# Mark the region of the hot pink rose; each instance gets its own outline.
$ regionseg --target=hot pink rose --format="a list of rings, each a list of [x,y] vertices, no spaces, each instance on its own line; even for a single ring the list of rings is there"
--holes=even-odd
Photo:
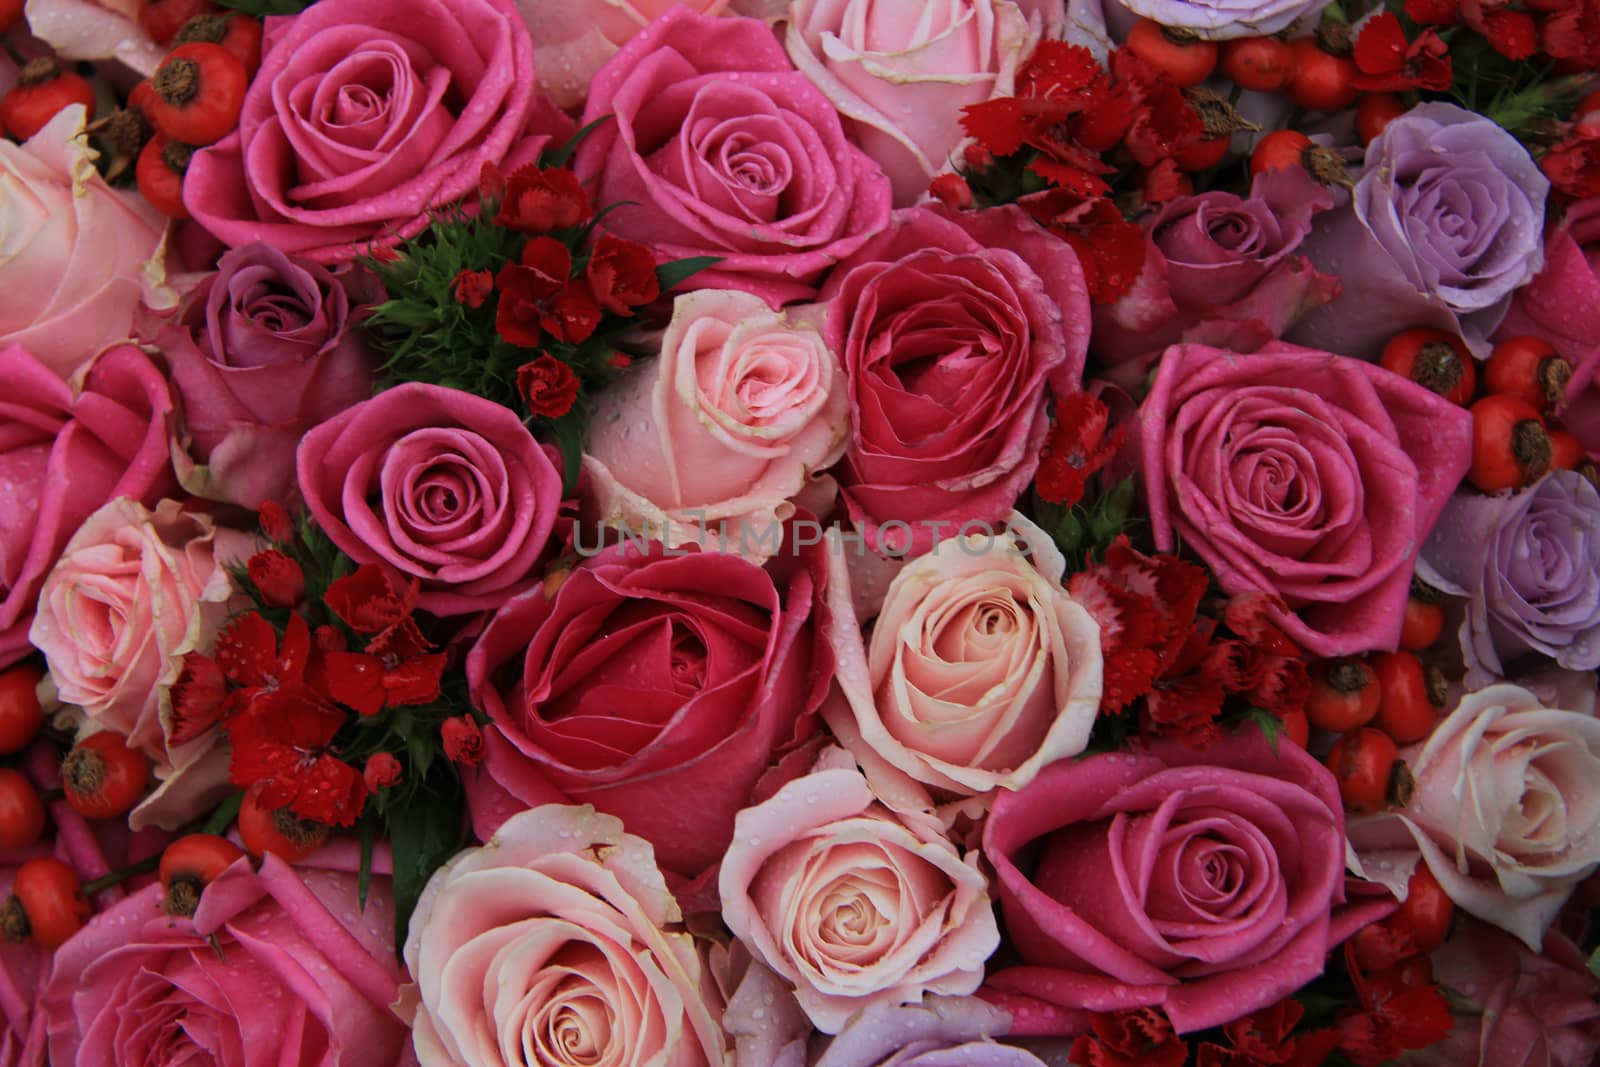
[[[1073,1033],[1086,1022],[1086,1014],[1160,1005],[1180,1033],[1221,1025],[1290,994],[1321,973],[1329,950],[1360,923],[1334,922],[1332,911],[1344,901],[1344,820],[1337,784],[1328,770],[1293,743],[1273,746],[1254,728],[1201,750],[1164,740],[1127,754],[1104,754],[1052,764],[1020,792],[999,794],[983,834],[983,854],[994,866],[1006,930],[1024,962],[990,975],[987,993],[1014,1013],[1013,1033]]]
[[[94,363],[76,396],[52,371],[19,346],[0,347],[0,379],[7,385],[0,399],[0,553],[0,667],[9,666],[31,651],[28,634],[43,580],[69,538],[92,512],[115,497],[128,497],[150,504],[176,490],[170,463],[173,401],[166,378],[139,349],[126,345],[109,350]]]
[[[401,974],[395,960],[387,854],[379,851],[364,908],[358,901],[359,849],[353,842],[320,850],[293,869],[269,852],[257,872],[242,858],[206,887],[194,918],[170,918],[161,912],[161,887],[154,884],[99,915],[57,951],[40,1007],[47,1021],[51,1062],[128,1067],[152,1063],[207,1062],[223,1067],[247,1067],[269,1051],[271,1063],[303,1067],[391,1067],[402,1062],[407,1030],[391,1009],[399,994]]]
[[[1417,785],[1406,808],[1351,820],[1350,834],[1365,873],[1401,896],[1418,853],[1459,908],[1511,933],[1534,950],[1577,885],[1600,866],[1600,724],[1593,714],[1593,674],[1574,675],[1589,695],[1585,708],[1554,707],[1523,687],[1500,683],[1462,696],[1456,708],[1423,743],[1402,750]]]
[[[826,340],[845,362],[851,399],[851,436],[840,473],[848,513],[872,543],[896,551],[926,552],[938,535],[952,536],[964,521],[999,523],[1034,476],[1047,428],[1046,382],[1062,393],[1079,388],[1090,328],[1089,302],[1081,268],[1071,246],[1043,231],[1017,207],[959,213],[926,206],[897,213],[893,227],[842,264],[830,277],[821,299],[827,304]]]
[[[815,328],[799,317],[772,312],[759,297],[737,291],[699,290],[678,296],[656,360],[642,362],[597,399],[587,444],[589,473],[601,518],[637,535],[647,531],[674,546],[702,541],[714,548],[726,528],[728,550],[756,556],[775,551],[780,524],[794,512],[790,501],[807,486],[811,474],[832,465],[843,451],[848,419],[844,371]]]
[[[625,43],[678,2],[703,15],[716,16],[728,8],[729,0],[515,0],[532,36],[540,89],[556,106],[568,109],[581,108],[595,72]]]
[[[8,190],[0,199],[0,232],[6,235],[0,250],[0,346],[22,345],[59,376],[70,379],[103,348],[130,335],[135,311],[142,298],[154,306],[170,306],[172,296],[151,283],[160,271],[147,272],[147,264],[159,259],[166,222],[136,193],[111,190],[93,167],[94,154],[82,135],[85,113],[80,105],[64,108],[25,145],[0,139],[0,186]]]
[[[63,58],[78,60],[117,59],[142,76],[151,76],[165,54],[165,50],[150,39],[138,22],[141,0],[28,0],[25,9],[28,30],[36,37],[49,44],[54,52]]]
[[[1456,1026],[1442,1042],[1403,1057],[1405,1067],[1593,1067],[1600,1054],[1600,984],[1589,970],[1582,952],[1565,937],[1551,930],[1537,953],[1493,927],[1469,920],[1459,921],[1448,941],[1431,955],[1434,977],[1462,1000],[1455,1006]]]
[[[1137,419],[1142,468],[1156,545],[1170,552],[1180,540],[1212,569],[1225,593],[1266,592],[1289,606],[1276,620],[1294,640],[1316,655],[1333,656],[1396,647],[1417,552],[1470,461],[1471,417],[1466,411],[1407,379],[1365,362],[1274,341],[1251,356],[1193,343],[1168,348]]]
[[[174,827],[200,813],[227,791],[227,757],[217,730],[174,742],[170,692],[188,652],[208,650],[221,624],[239,605],[225,565],[242,563],[252,551],[252,540],[241,532],[217,527],[209,516],[183,511],[177,501],[163,500],[152,511],[126,497],[116,498],[92,514],[71,538],[43,586],[28,638],[43,652],[61,701],[81,708],[92,730],[115,730],[153,761],[161,786],[129,815],[130,825]]]
[[[932,176],[948,169],[964,134],[954,117],[962,108],[1013,93],[1016,70],[1038,40],[1023,10],[1010,0],[795,0],[787,13],[786,49],[795,66],[815,83],[851,124],[851,129],[868,155],[878,162],[892,182],[896,206],[909,206],[925,194]]]
[[[944,538],[926,555],[911,561],[892,579],[866,639],[852,606],[850,574],[844,565],[830,568],[830,637],[842,669],[822,713],[844,745],[863,763],[880,796],[888,796],[883,779],[910,778],[945,798],[1021,788],[1047,764],[1082,753],[1099,710],[1102,682],[1100,631],[1090,614],[1061,588],[1066,561],[1046,533],[1014,512],[1003,531]]]
[[[574,168],[598,204],[622,204],[601,222],[607,230],[650,246],[661,260],[710,255],[722,262],[692,278],[695,288],[736,288],[756,293],[775,307],[812,296],[819,276],[888,223],[890,191],[883,171],[846,138],[837,111],[804,75],[794,71],[768,26],[748,18],[709,18],[675,6],[633,39],[595,75],[582,121],[614,116],[583,141]]]
[[[1592,459],[1600,460],[1600,325],[1600,198],[1570,205],[1561,223],[1546,232],[1543,270],[1518,292],[1496,335],[1499,339],[1530,334],[1548,341],[1575,369],[1567,389],[1563,423],[1578,437]]]
[[[515,1067],[525,1064],[660,1064],[675,1067],[722,1067],[727,1040],[717,1024],[722,1007],[707,969],[647,842],[624,831],[622,821],[587,808],[551,805],[520,813],[503,824],[485,846],[460,853],[431,877],[412,917],[404,953],[417,985],[404,998],[415,1004],[414,1043],[422,1066]]]
[[[999,935],[976,852],[962,856],[931,816],[896,814],[881,805],[847,753],[834,749],[825,752],[812,772],[790,782],[763,803],[741,812],[718,878],[724,921],[756,958],[795,986],[798,1002],[819,1030],[837,1034],[854,1012],[877,1005],[915,1002],[927,993],[962,995],[973,992],[982,982],[984,963],[999,945]]]
[[[733,834],[734,816],[747,804],[769,766],[815,731],[814,713],[832,674],[832,657],[814,634],[827,561],[814,549],[777,556],[763,568],[737,556],[689,550],[669,555],[657,541],[644,550],[631,541],[586,559],[558,584],[512,599],[494,616],[466,660],[473,703],[492,719],[485,731],[485,775],[467,780],[475,828],[485,838],[510,811],[567,798],[622,817],[629,830],[651,842],[664,867],[692,878],[719,860]]]
[[[405,581],[420,580],[419,607],[442,616],[492,609],[538,582],[535,566],[548,542],[561,500],[561,475],[514,411],[461,390],[412,382],[387,390],[315,427],[302,438],[297,454],[299,488],[315,521],[334,543],[359,563],[378,563]]]
[[[247,92],[238,131],[193,157],[183,184],[185,203],[194,218],[224,243],[234,247],[258,240],[320,262],[344,261],[416,233],[428,223],[430,211],[474,193],[482,165],[492,163],[507,171],[533,160],[552,134],[565,136],[569,123],[536,96],[532,41],[511,0],[418,0],[403,6],[366,0],[324,0],[296,16],[268,19],[260,68]]]

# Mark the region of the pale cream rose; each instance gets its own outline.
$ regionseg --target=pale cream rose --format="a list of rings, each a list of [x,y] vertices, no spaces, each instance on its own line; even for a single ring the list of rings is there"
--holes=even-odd
[[[796,999],[816,1027],[836,1034],[855,1012],[875,1005],[917,1002],[927,993],[962,995],[974,992],[983,980],[985,962],[999,945],[998,929],[976,851],[961,854],[930,815],[894,813],[880,803],[847,753],[834,748],[822,754],[812,772],[787,784],[766,801],[738,814],[734,839],[720,868],[719,889],[724,922],[758,960],[796,988]]]
[[[835,733],[865,767],[879,793],[911,805],[919,799],[900,776],[929,787],[935,799],[977,796],[999,788],[1022,789],[1046,764],[1082,753],[1099,710],[1103,677],[1099,627],[1061,585],[1066,562],[1045,532],[1014,512],[1001,528],[950,532],[928,554],[909,561],[892,580],[874,619],[856,614],[849,567],[830,568],[830,638],[839,662],[838,683],[822,711]]]

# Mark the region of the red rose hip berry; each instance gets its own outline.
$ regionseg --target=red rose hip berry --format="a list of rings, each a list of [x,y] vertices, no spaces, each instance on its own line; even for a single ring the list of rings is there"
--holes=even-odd
[[[83,104],[88,117],[92,119],[95,107],[94,90],[87,80],[74,72],[61,70],[49,58],[38,58],[23,67],[18,83],[0,101],[0,123],[7,134],[19,141],[25,141],[32,137],[64,108],[73,104]]]
[[[140,0],[138,19],[141,28],[158,44],[164,46],[171,44],[175,36],[183,25],[196,16],[217,13],[223,9],[208,0]]]
[[[1326,50],[1314,36],[1295,38],[1289,44],[1293,56],[1294,70],[1285,85],[1286,94],[1299,107],[1326,112],[1340,111],[1354,103],[1358,95],[1354,82],[1359,71],[1351,58],[1334,54]]]
[[[225,838],[211,834],[190,834],[168,845],[162,854],[159,869],[160,881],[163,888],[163,907],[168,915],[191,916],[196,912],[203,889],[244,854],[240,848]]]
[[[44,672],[32,664],[19,664],[0,673],[0,756],[22,752],[37,737],[43,725],[44,716],[36,691]]]
[[[272,809],[263,806],[259,800],[260,786],[251,788],[244,796],[238,816],[237,825],[246,850],[257,859],[272,851],[287,863],[295,863],[320,847],[327,839],[331,829],[325,824],[299,818],[287,807]]]
[[[1341,733],[1364,725],[1377,713],[1381,694],[1375,673],[1364,661],[1353,658],[1342,658],[1320,662],[1311,668],[1312,685],[1305,703],[1305,712],[1310,724],[1320,729]]]
[[[169,138],[189,145],[204,146],[220,140],[237,126],[249,77],[241,60],[220,45],[201,42],[182,44],[168,54],[151,78],[152,92],[145,110],[154,127]]]
[[[31,780],[17,770],[6,768],[0,770],[0,850],[15,851],[32,844],[42,836],[46,822],[46,810],[38,791]]]
[[[1426,738],[1435,725],[1438,711],[1425,667],[1413,652],[1403,651],[1374,654],[1370,662],[1377,676],[1381,695],[1379,710],[1371,722],[1372,726],[1385,732],[1398,744],[1409,744]]]
[[[20,941],[30,937],[43,948],[52,950],[60,946],[87,923],[93,912],[83,890],[81,880],[71,866],[53,857],[41,857],[24,862],[18,869],[13,884],[11,896],[0,910],[0,926],[7,941]]]
[[[1409,800],[1413,787],[1410,771],[1400,758],[1394,740],[1381,730],[1371,727],[1362,727],[1341,737],[1328,756],[1326,763],[1335,776],[1346,811],[1356,814],[1367,814],[1380,811],[1391,804],[1402,806]]]
[[[1571,365],[1547,343],[1535,336],[1511,337],[1495,346],[1485,367],[1486,386],[1489,393],[1521,397],[1542,414],[1550,412],[1561,405],[1572,374]]]
[[[182,198],[182,185],[188,164],[195,150],[192,146],[169,140],[165,135],[158,132],[145,144],[139,155],[135,170],[136,183],[141,194],[157,211],[170,218],[180,220],[191,218]]]
[[[129,747],[122,736],[112,731],[103,731],[84,738],[75,745],[63,762],[61,771],[63,791],[68,804],[87,819],[109,819],[125,815],[138,803],[149,780],[149,762],[143,754]]]
[[[1202,40],[1188,31],[1167,28],[1152,20],[1141,18],[1131,29],[1123,47],[1167,77],[1181,89],[1196,85],[1208,78],[1217,65],[1218,49],[1214,42]]]
[[[1471,355],[1460,339],[1444,331],[1420,328],[1403,331],[1389,340],[1382,352],[1380,362],[1386,369],[1409,379],[1452,402],[1463,406],[1470,403],[1476,387],[1476,373]]]
[[[248,75],[253,77],[260,65],[263,30],[260,20],[237,12],[225,12],[217,14],[201,14],[193,17],[183,24],[173,39],[174,44],[201,42],[219,45],[240,59]]]
[[[1552,456],[1551,442],[1542,419],[1533,405],[1521,397],[1507,394],[1493,394],[1479,401],[1470,408],[1473,418],[1473,449],[1468,478],[1472,485],[1486,493],[1525,487],[1544,475],[1550,467]]]
[[[1287,43],[1274,37],[1251,37],[1230,40],[1223,43],[1220,52],[1220,68],[1225,75],[1245,89],[1263,92],[1276,92],[1286,84],[1293,72],[1293,55]]]

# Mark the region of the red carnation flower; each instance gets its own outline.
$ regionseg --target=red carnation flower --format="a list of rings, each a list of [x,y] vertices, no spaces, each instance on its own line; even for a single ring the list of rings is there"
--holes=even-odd
[[[558,419],[568,413],[575,401],[581,384],[567,363],[549,355],[542,355],[521,367],[517,373],[517,387],[530,413]]]
[[[643,245],[603,232],[595,242],[585,273],[591,295],[600,307],[616,315],[630,317],[634,308],[648,304],[661,294],[654,255]]]
[[[588,220],[591,213],[587,195],[573,173],[566,168],[541,168],[535,165],[528,165],[513,171],[505,182],[504,196],[494,223],[522,233],[539,234],[577,226]]]
[[[475,766],[482,761],[484,754],[483,737],[479,726],[470,715],[447,718],[440,727],[445,754],[451,761],[464,766]]]

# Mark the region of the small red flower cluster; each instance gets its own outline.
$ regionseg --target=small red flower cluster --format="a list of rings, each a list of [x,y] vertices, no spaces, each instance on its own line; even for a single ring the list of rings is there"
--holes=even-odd
[[[1519,3],[1508,0],[1405,0],[1405,14],[1413,21],[1424,26],[1453,26],[1460,23],[1484,37],[1495,50],[1510,60],[1525,60],[1540,52],[1561,64],[1561,69],[1584,70],[1600,64],[1600,4],[1593,0],[1535,0]]]
[[[1101,714],[1119,714],[1137,701],[1141,734],[1173,736],[1200,747],[1219,737],[1218,718],[1228,697],[1237,697],[1282,719],[1300,712],[1310,685],[1300,648],[1270,621],[1271,599],[1261,593],[1233,597],[1220,620],[1198,611],[1209,581],[1204,569],[1168,554],[1145,556],[1121,537],[1108,548],[1105,559],[1072,576],[1068,591],[1093,614],[1100,627],[1105,670]]]
[[[1352,56],[1358,72],[1352,82],[1358,90],[1397,92],[1421,89],[1438,92],[1449,90],[1454,78],[1448,46],[1431,27],[1424,28],[1415,39],[1408,42],[1400,20],[1392,12],[1383,12],[1364,22],[1356,39]]]

